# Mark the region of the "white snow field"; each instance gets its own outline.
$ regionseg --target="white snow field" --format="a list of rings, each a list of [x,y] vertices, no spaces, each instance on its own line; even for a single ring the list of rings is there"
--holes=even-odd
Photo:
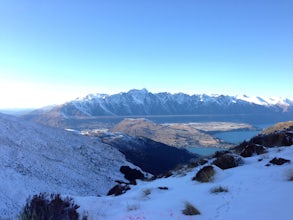
[[[249,219],[256,220],[293,220],[293,146],[270,148],[266,154],[243,159],[244,163],[238,167],[225,170],[215,167],[216,173],[213,183],[202,183],[191,180],[201,167],[176,171],[174,176],[158,179],[151,182],[138,181],[138,184],[122,195],[117,197],[104,195],[115,184],[114,180],[123,180],[123,176],[119,171],[121,165],[132,165],[127,162],[122,154],[108,145],[101,144],[98,140],[82,136],[74,133],[42,126],[25,121],[15,117],[0,114],[0,219],[16,219],[25,203],[28,196],[43,192],[52,193],[57,193],[74,198],[76,204],[80,205],[78,212],[82,215],[87,214],[89,220],[173,220],[231,220],[245,220]],[[200,211],[201,215],[189,216],[182,214],[186,202],[190,203]],[[273,157],[280,157],[291,160],[291,163],[286,163],[280,166],[274,165],[266,166]],[[212,193],[211,189],[217,187],[224,187],[229,192]],[[159,187],[168,187],[160,190]]]
[[[293,164],[289,163],[279,166],[276,165],[266,166],[273,157],[282,157],[288,159],[293,160],[293,146],[289,147],[270,148],[268,153],[248,158],[244,158],[244,164],[238,167],[225,170],[215,167],[216,171],[216,175],[214,181],[210,183],[202,183],[190,180],[201,167],[197,167],[187,171],[185,175],[181,172],[174,176],[167,178],[158,179],[151,182],[140,182],[125,194],[117,197],[111,196],[105,197],[75,197],[76,203],[80,205],[79,212],[88,214],[88,220],[104,219],[107,220],[162,220],[166,219],[183,220],[212,220],[216,219],[221,220],[245,220],[249,219],[254,220],[285,220],[293,219],[293,181],[287,180],[291,177],[293,180]],[[186,202],[192,203],[200,212],[200,215],[188,216],[181,214]],[[215,193],[211,193],[210,190],[220,186],[226,188],[229,192]],[[161,190],[157,187],[168,187],[168,190]]]
[[[28,196],[41,193],[41,192],[67,194],[74,196],[90,196],[105,195],[111,187],[115,185],[114,181],[118,179],[123,180],[123,175],[119,172],[120,166],[125,165],[134,166],[127,162],[122,154],[110,146],[100,143],[99,141],[70,132],[62,130],[50,128],[24,121],[16,117],[0,114],[0,215],[0,219],[13,219],[22,209]]]

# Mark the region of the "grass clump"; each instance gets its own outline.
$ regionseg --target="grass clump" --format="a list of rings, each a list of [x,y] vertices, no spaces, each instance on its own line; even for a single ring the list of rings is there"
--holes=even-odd
[[[185,207],[182,211],[183,214],[186,215],[199,215],[201,214],[197,208],[190,203],[188,202],[186,202],[185,205]]]
[[[227,192],[229,191],[226,187],[218,186],[219,187],[215,187],[210,190],[210,192],[215,194]]]

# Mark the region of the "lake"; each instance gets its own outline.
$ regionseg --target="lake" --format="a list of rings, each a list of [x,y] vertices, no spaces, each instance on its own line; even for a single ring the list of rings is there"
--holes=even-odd
[[[253,125],[253,126],[258,129],[254,130],[243,130],[237,131],[217,132],[211,135],[222,140],[228,143],[237,144],[241,143],[241,142],[250,140],[253,137],[259,134],[263,129],[273,125],[274,124],[269,124],[265,123],[267,124],[261,124]]]
[[[268,127],[272,125],[273,124],[260,124],[256,125],[253,125],[258,129],[254,130],[247,130],[237,131],[217,132],[211,135],[222,140],[225,142],[237,145],[238,144],[244,141],[248,141],[249,140],[253,137],[259,134],[263,129]],[[197,148],[187,148],[190,152],[198,154],[202,156],[207,156],[211,155],[217,151],[225,150],[225,148],[207,147],[199,147]]]

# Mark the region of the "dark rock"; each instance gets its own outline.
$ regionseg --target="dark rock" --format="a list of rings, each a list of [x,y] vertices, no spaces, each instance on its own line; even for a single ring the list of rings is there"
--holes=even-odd
[[[111,188],[107,194],[108,196],[111,195],[117,196],[120,195],[124,194],[126,191],[130,190],[130,188],[128,184],[119,184],[115,185],[112,189]]]
[[[140,171],[136,169],[133,169],[128,166],[121,166],[120,168],[120,172],[124,174],[125,179],[129,180],[131,184],[136,185],[136,179],[139,179],[144,180],[145,178],[144,174]]]
[[[221,156],[216,159],[213,163],[215,165],[222,169],[227,169],[231,168],[236,167],[238,166],[240,162],[240,158],[235,158],[234,156],[227,154],[225,154]]]
[[[278,165],[283,165],[285,163],[290,163],[291,161],[287,159],[281,158],[275,158],[277,157],[273,158],[270,162],[271,164]]]
[[[240,156],[245,157],[250,157],[254,155],[252,154],[256,154],[258,155],[263,154],[267,152],[266,148],[260,145],[249,143],[251,144],[246,145],[240,153]]]
[[[158,189],[163,190],[168,190],[170,188],[166,187],[158,187]]]
[[[213,167],[213,166],[208,165],[210,166],[205,166],[197,172],[196,176],[191,179],[194,180],[201,182],[209,182],[213,181],[215,173],[215,171]]]
[[[218,158],[223,156],[224,155],[231,153],[230,151],[216,151],[213,156],[214,158]]]

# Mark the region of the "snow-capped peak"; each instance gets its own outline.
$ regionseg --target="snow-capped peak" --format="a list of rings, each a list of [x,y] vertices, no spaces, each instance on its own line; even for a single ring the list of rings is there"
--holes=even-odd
[[[237,99],[245,101],[251,103],[264,106],[278,105],[282,105],[289,106],[289,104],[285,98],[279,97],[267,97],[261,96],[263,97],[256,96],[238,95],[234,97],[238,98]]]

